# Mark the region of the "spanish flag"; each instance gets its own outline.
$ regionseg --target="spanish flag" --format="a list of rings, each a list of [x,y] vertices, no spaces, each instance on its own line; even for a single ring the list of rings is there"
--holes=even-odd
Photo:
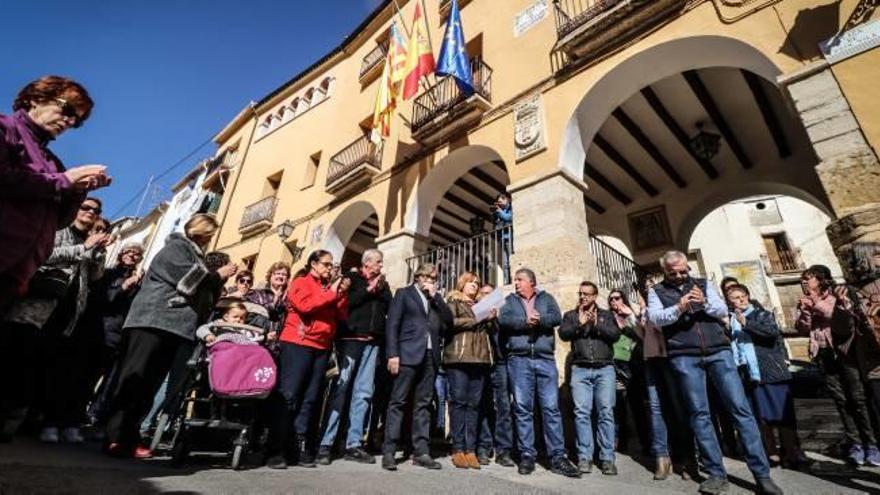
[[[416,3],[413,21],[413,27],[408,46],[405,70],[406,75],[403,90],[403,97],[406,101],[417,94],[419,82],[421,78],[433,72],[435,68],[435,62],[428,32],[427,22],[423,17],[420,3]]]

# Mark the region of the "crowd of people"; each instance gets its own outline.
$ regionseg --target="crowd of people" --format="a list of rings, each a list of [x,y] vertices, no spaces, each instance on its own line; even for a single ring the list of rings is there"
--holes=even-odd
[[[148,267],[141,267],[144,245],[122,245],[111,268],[105,269],[107,247],[115,242],[102,215],[102,202],[87,193],[111,183],[104,166],[65,168],[46,146],[55,137],[87,120],[93,104],[84,88],[71,80],[50,76],[28,85],[15,100],[13,116],[0,116],[0,183],[9,193],[0,198],[0,242],[5,254],[0,263],[0,358],[4,393],[0,399],[0,441],[7,442],[29,424],[43,443],[82,443],[84,425],[100,439],[108,456],[146,458],[152,455],[147,439],[156,411],[173,396],[180,368],[201,341],[209,347],[222,339],[216,328],[245,323],[251,303],[266,311],[266,338],[277,365],[277,385],[258,418],[266,428],[251,446],[270,468],[329,465],[336,459],[373,464],[379,451],[383,470],[396,471],[400,449],[420,468],[442,469],[432,454],[432,440],[448,443],[454,468],[479,469],[492,461],[530,475],[542,459],[552,472],[575,479],[594,471],[616,476],[616,452],[641,455],[632,438],[655,460],[654,479],[663,481],[674,473],[688,479],[707,475],[699,487],[703,493],[724,493],[729,486],[721,452],[742,457],[755,477],[758,493],[783,493],[770,477],[771,461],[791,469],[809,470],[811,463],[800,447],[783,334],[773,312],[751,297],[748,287],[728,277],[719,286],[691,275],[685,254],[671,250],[660,259],[662,279],[631,290],[612,289],[600,304],[600,287],[588,280],[578,285],[578,304],[563,313],[553,295],[541,289],[533,271],[523,267],[512,272],[513,291],[487,312],[474,307],[497,290],[474,272],[458,273],[453,291],[438,285],[438,266],[426,263],[414,270],[412,283],[393,292],[383,274],[384,253],[368,248],[357,267],[339,267],[328,250],[313,251],[295,274],[286,262],[272,263],[259,289],[252,271],[242,270],[225,254],[205,251],[220,226],[212,215],[196,214],[165,242]],[[871,414],[880,407],[880,309],[845,285],[836,284],[828,267],[816,264],[802,273],[803,296],[798,305],[797,329],[810,336],[810,356],[823,373],[845,430],[849,462],[880,466]],[[501,225],[510,225],[510,199],[502,195],[496,207]],[[574,419],[574,441],[566,445],[564,415]],[[557,338],[571,347],[563,357]]]

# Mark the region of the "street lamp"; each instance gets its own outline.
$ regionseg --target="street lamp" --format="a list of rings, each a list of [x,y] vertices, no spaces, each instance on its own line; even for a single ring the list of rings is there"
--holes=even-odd
[[[709,161],[716,156],[719,150],[721,136],[720,135],[703,130],[703,122],[698,122],[697,127],[698,133],[690,139],[689,146],[694,155],[703,160]]]
[[[295,225],[288,220],[286,220],[276,227],[276,233],[291,254],[294,262],[298,261],[301,256],[303,251],[302,247],[297,246],[295,242],[291,245],[287,241],[291,236],[295,229]]]

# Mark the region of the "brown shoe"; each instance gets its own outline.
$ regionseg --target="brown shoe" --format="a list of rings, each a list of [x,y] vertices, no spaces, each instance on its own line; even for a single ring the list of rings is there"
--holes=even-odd
[[[481,469],[481,466],[474,452],[469,452],[465,454],[465,457],[468,467],[472,469]]]
[[[656,458],[656,467],[653,479],[656,480],[663,480],[667,479],[670,474],[672,470],[672,466],[671,461],[669,457],[662,456]]]
[[[452,461],[453,465],[457,468],[461,468],[465,469],[469,468],[469,463],[466,454],[463,452],[454,452],[452,455]]]

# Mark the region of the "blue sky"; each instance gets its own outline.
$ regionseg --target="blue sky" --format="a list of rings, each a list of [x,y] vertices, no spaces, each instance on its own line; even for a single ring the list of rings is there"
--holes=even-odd
[[[9,113],[16,93],[28,82],[48,73],[69,76],[84,84],[97,104],[91,118],[82,128],[70,131],[51,145],[68,167],[90,162],[108,165],[114,184],[97,195],[105,201],[105,214],[135,214],[138,201],[120,211],[144,187],[150,176],[168,168],[218,131],[250,101],[260,99],[334,48],[379,4],[381,0],[304,0],[270,1],[189,0],[181,1],[90,0],[64,1],[0,0],[6,42],[0,79],[0,113]],[[212,142],[158,184],[163,195],[191,165],[215,152]],[[158,197],[151,193],[146,205],[154,204]]]

